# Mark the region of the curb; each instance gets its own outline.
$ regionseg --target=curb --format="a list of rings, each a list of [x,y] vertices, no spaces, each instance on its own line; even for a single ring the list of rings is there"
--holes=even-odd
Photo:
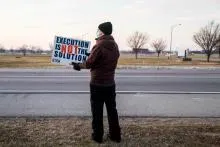
[[[192,66],[158,66],[160,67],[156,66],[135,66],[130,65],[126,66],[118,66],[117,69],[204,69],[213,70],[220,69],[220,67],[209,66],[209,67]]]

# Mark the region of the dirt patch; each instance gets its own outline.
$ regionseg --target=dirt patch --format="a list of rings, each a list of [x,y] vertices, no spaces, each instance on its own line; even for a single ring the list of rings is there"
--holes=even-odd
[[[113,143],[104,135],[104,143],[99,146],[109,146],[132,147],[137,146],[141,147],[150,146],[220,146],[220,118],[208,118],[206,119],[192,118],[126,118],[121,118],[120,122],[122,130],[122,142],[119,144]],[[67,118],[37,118],[33,119],[27,118],[16,118],[6,119],[4,118],[0,119],[0,146],[70,146],[97,146],[97,144],[90,140],[91,128],[91,118],[82,118],[71,117]],[[105,133],[106,135],[108,125],[105,117],[104,126],[105,124]]]

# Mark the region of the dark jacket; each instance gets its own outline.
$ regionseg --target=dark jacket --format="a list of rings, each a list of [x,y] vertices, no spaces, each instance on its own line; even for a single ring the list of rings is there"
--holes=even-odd
[[[96,44],[92,49],[91,53],[88,58],[86,62],[86,68],[91,69],[91,82],[89,83],[96,85],[111,85],[115,84],[114,75],[115,77],[115,70],[117,65],[118,59],[120,55],[119,53],[118,46],[111,35],[104,35],[98,39]]]

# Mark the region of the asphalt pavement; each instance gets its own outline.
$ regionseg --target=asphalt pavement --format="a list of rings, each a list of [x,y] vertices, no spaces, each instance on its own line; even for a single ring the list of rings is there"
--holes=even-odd
[[[118,108],[120,116],[157,116],[180,117],[220,117],[220,69],[136,69],[122,69],[116,71],[116,81],[118,94],[117,95]],[[0,116],[73,116],[85,116],[90,115],[89,98],[89,94],[66,94],[61,92],[78,91],[89,92],[89,86],[90,74],[88,70],[85,70],[78,72],[71,69],[0,69]],[[25,95],[25,91],[43,91],[45,92],[56,91],[61,93],[55,94],[41,94],[43,93],[36,94],[26,93]],[[24,93],[21,94],[15,93],[22,90]],[[12,93],[7,93],[3,93],[10,90]],[[132,92],[123,94],[119,92]],[[150,92],[155,92],[154,94],[150,94]],[[182,94],[175,94],[175,92],[180,93]],[[141,93],[140,91],[145,92],[147,93]],[[165,92],[171,92],[168,94]]]
[[[163,69],[159,70],[155,69],[146,69],[142,70],[116,70],[116,82],[118,91],[170,91],[193,92],[220,92],[220,70],[195,70],[191,69],[179,70],[181,69],[176,70],[172,69],[172,70]],[[90,72],[86,70],[80,72],[74,71],[70,69],[41,69],[24,70],[19,69],[15,70],[0,70],[0,90],[42,90],[65,91],[89,91]]]

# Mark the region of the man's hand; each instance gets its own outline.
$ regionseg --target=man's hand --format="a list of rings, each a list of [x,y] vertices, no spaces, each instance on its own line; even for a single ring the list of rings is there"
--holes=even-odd
[[[85,55],[88,56],[91,54],[86,51]]]
[[[79,71],[81,70],[79,63],[76,63],[72,62],[71,64],[73,65],[73,69]]]

